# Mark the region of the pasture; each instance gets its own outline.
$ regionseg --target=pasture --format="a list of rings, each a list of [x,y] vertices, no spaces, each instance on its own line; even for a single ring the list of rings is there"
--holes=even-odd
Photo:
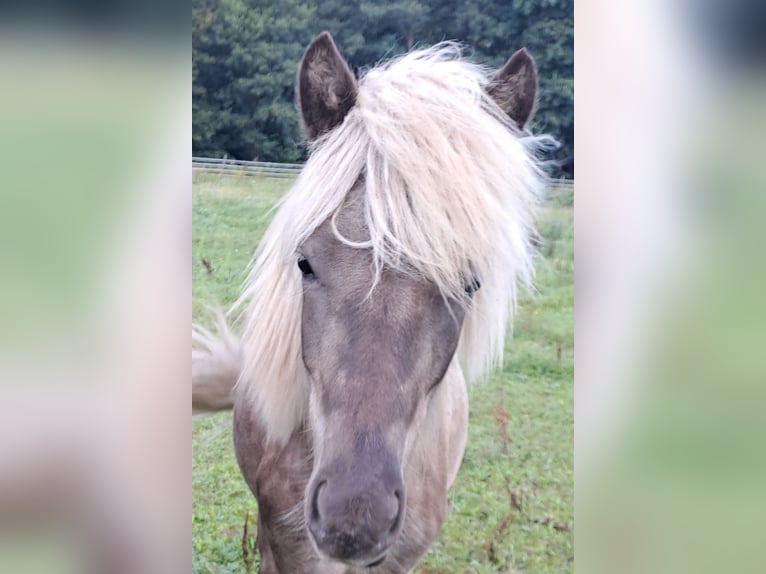
[[[469,389],[470,407],[469,437],[463,464],[449,496],[449,513],[440,537],[415,570],[418,574],[514,572],[525,573],[571,572],[574,568],[573,515],[573,352],[574,290],[573,191],[567,187],[551,189],[540,214],[538,227],[543,239],[537,264],[536,293],[521,293],[512,336],[506,342],[504,369]],[[271,208],[288,188],[289,181],[195,173],[193,184],[193,321],[208,324],[204,308],[215,303],[227,307],[237,298],[251,254],[269,220]],[[230,412],[196,419],[193,424],[193,469],[192,545],[194,574],[256,572],[258,559],[254,549],[257,505],[241,476],[234,457]]]

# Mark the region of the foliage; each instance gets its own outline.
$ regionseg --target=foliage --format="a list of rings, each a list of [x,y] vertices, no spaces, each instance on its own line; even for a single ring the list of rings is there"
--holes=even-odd
[[[294,103],[294,79],[302,52],[312,37],[324,29],[331,32],[353,69],[359,74],[379,61],[418,46],[429,45],[442,40],[457,40],[469,47],[475,60],[499,68],[513,51],[525,45],[536,60],[540,74],[540,99],[532,131],[550,133],[562,143],[558,158],[573,156],[573,0],[480,0],[468,3],[455,0],[395,0],[385,3],[362,0],[192,0],[193,89],[193,154],[267,161],[295,161],[303,154]]]
[[[312,36],[308,26],[315,10],[297,0],[282,0],[275,2],[260,0],[195,0],[193,11],[193,148],[194,154],[219,156],[225,153],[238,159],[284,161],[294,161],[301,156],[301,145],[293,103],[293,85],[298,63],[304,48]]]
[[[416,569],[417,574],[456,572],[573,572],[573,305],[574,293],[573,216],[571,187],[548,192],[548,203],[542,210],[539,227],[543,240],[537,265],[537,293],[521,296],[513,336],[506,343],[504,370],[469,389],[470,413],[468,446],[460,472],[449,497],[449,512],[440,537]],[[229,304],[235,300],[250,256],[271,215],[269,211],[287,187],[284,182],[254,178],[229,178],[197,174],[193,185],[193,319],[205,323],[205,304]],[[257,506],[236,466],[231,437],[231,415],[224,413],[193,422],[193,573],[246,573],[242,544],[245,520],[249,511],[249,537],[254,537]]]

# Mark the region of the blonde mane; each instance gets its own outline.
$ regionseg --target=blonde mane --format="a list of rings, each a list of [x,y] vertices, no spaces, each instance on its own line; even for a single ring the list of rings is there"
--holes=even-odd
[[[308,161],[291,190],[285,195],[255,254],[240,304],[246,303],[243,339],[244,367],[236,390],[251,402],[270,439],[285,442],[306,415],[308,390],[301,354],[302,278],[296,263],[296,250],[322,223],[336,214],[350,190],[361,181],[369,241],[358,245],[338,235],[342,242],[371,250],[377,271],[388,265],[430,280],[448,297],[464,297],[466,282],[474,276],[482,284],[466,315],[458,353],[468,381],[479,378],[502,361],[506,333],[515,305],[517,283],[530,284],[533,275],[533,213],[543,186],[543,177],[532,152],[537,139],[523,136],[487,94],[486,87],[490,77],[487,69],[463,60],[458,46],[447,43],[408,54],[369,70],[359,82],[357,101],[341,125],[312,144]]]

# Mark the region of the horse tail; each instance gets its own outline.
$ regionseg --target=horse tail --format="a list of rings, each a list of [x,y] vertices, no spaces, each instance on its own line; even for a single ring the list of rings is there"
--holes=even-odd
[[[234,396],[233,390],[238,380],[242,367],[241,343],[228,326],[223,313],[215,309],[212,313],[215,321],[215,333],[196,325],[192,325],[192,412],[195,414],[232,409]]]

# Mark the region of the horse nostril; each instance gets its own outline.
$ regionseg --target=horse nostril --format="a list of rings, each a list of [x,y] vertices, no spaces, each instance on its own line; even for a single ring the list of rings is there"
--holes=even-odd
[[[393,534],[396,532],[400,525],[404,507],[401,491],[397,489],[394,491],[394,495],[397,501],[397,511],[393,521],[392,525],[389,530],[389,534]]]
[[[311,503],[311,521],[314,525],[318,526],[321,524],[319,506],[319,497],[321,489],[326,485],[326,481],[322,480],[317,486],[314,491]]]

